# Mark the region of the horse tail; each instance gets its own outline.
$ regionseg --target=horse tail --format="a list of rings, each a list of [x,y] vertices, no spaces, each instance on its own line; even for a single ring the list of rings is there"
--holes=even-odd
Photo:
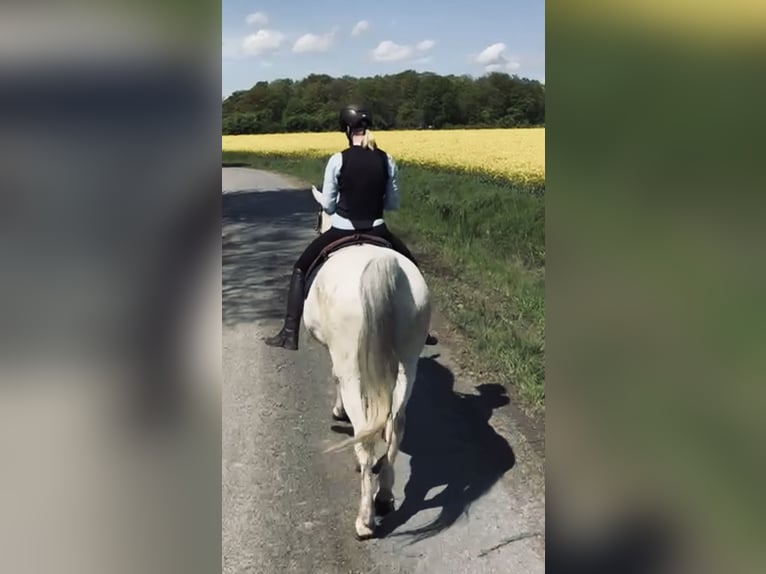
[[[391,414],[392,396],[399,368],[399,361],[395,346],[396,319],[395,294],[404,274],[395,255],[388,253],[370,260],[361,274],[360,290],[362,306],[362,324],[357,351],[362,401],[365,414],[365,422],[355,436],[329,448],[324,452],[336,452],[354,444],[368,440],[383,432]]]

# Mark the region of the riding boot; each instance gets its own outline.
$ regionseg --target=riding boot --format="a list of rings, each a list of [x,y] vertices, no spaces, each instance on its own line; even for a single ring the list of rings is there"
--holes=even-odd
[[[287,300],[287,309],[283,327],[277,335],[264,339],[266,345],[277,347],[281,347],[292,350],[298,350],[298,345],[299,333],[304,301],[304,279],[303,272],[298,268],[294,268],[290,283]]]

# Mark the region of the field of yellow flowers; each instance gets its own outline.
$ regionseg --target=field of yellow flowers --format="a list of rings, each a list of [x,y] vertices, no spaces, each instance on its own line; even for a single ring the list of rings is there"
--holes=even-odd
[[[544,185],[545,173],[545,128],[524,129],[412,130],[374,132],[377,144],[400,162],[412,163],[432,167],[447,167],[472,172],[478,172],[538,185]],[[345,138],[342,133],[307,133],[240,135],[222,135],[222,151],[263,153],[264,154],[327,157],[345,146]]]

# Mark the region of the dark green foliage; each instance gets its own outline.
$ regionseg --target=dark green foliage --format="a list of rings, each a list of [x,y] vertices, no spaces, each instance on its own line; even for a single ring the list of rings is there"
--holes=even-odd
[[[545,125],[545,88],[537,81],[501,73],[492,73],[475,79],[469,76],[442,76],[431,73],[418,73],[410,70],[398,74],[360,78],[346,76],[339,78],[313,74],[299,81],[283,79],[270,82],[260,81],[248,90],[237,91],[223,101],[223,134],[332,131],[338,129],[337,119],[338,109],[350,102],[366,102],[371,108],[375,117],[375,130],[475,127],[520,127]]]

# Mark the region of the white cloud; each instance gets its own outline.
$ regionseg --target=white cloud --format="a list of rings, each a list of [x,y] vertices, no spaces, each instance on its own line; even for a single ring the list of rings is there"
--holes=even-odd
[[[362,21],[357,22],[353,28],[351,34],[353,36],[357,36],[361,34],[369,29],[369,22],[365,20],[360,20]]]
[[[432,40],[423,40],[416,45],[416,49],[419,51],[427,51],[434,47],[436,43]]]
[[[503,42],[498,42],[487,47],[475,58],[475,62],[485,67],[485,71],[490,72],[505,70],[510,72],[518,70],[520,66],[519,62],[509,59],[506,55],[506,46]]]
[[[484,49],[476,58],[476,62],[483,65],[491,65],[498,62],[506,48],[505,43],[495,43]]]
[[[333,43],[336,30],[334,30],[326,34],[320,35],[309,33],[305,34],[297,39],[293,46],[293,52],[299,53],[316,52],[325,52],[330,48]]]
[[[247,15],[245,20],[248,25],[266,25],[269,21],[268,17],[265,13],[261,12],[255,12]]]
[[[380,62],[391,62],[411,59],[417,52],[424,52],[430,50],[436,43],[431,40],[424,40],[416,44],[415,46],[402,44],[398,44],[389,40],[381,42],[371,53],[374,60]]]
[[[410,58],[413,54],[414,51],[412,47],[407,45],[401,45],[389,40],[381,42],[372,52],[373,59],[382,62],[390,62],[404,60]]]
[[[248,35],[243,39],[240,47],[243,54],[250,56],[257,56],[267,52],[273,51],[279,48],[283,42],[285,37],[281,32],[274,30],[262,29],[253,34]]]

